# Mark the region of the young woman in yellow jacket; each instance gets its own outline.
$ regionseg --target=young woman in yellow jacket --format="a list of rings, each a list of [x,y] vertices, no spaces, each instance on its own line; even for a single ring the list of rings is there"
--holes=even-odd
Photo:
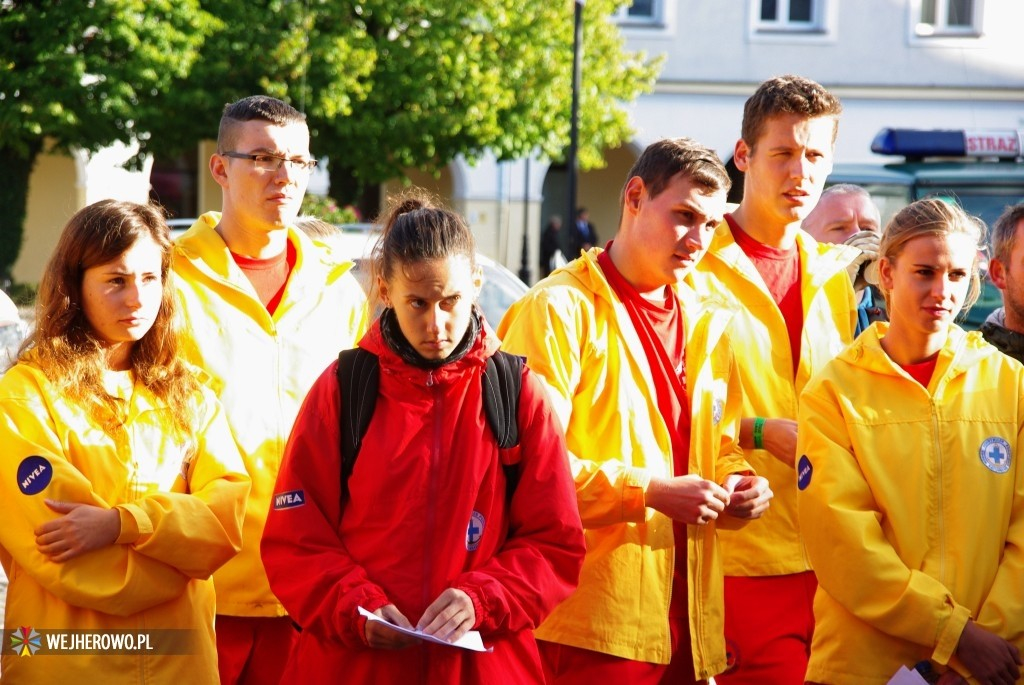
[[[1021,680],[1020,650],[1024,645],[1024,471],[1018,458],[1024,445],[1024,367],[985,342],[978,333],[966,333],[953,323],[955,316],[976,299],[979,288],[977,254],[985,226],[952,204],[929,198],[906,207],[889,222],[881,242],[880,279],[892,323],[875,323],[813,379],[802,395],[799,416],[797,476],[800,523],[820,586],[814,603],[815,625],[807,681],[835,685],[885,683],[903,667],[931,673],[942,683],[1013,683]]]
[[[2,674],[4,683],[212,684],[218,681],[213,625],[214,598],[211,574],[238,551],[249,481],[220,404],[177,357],[177,338],[172,328],[176,301],[168,283],[171,248],[167,227],[159,210],[134,203],[102,201],[77,212],[64,230],[41,282],[35,330],[14,366],[0,380],[0,560],[10,579],[6,608]]]

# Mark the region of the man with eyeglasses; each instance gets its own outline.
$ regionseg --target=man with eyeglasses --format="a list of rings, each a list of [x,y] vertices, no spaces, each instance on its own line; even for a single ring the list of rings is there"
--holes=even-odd
[[[186,355],[211,376],[253,482],[243,524],[243,549],[214,575],[217,598],[216,632],[221,683],[278,684],[296,633],[283,607],[271,591],[260,557],[260,543],[284,447],[299,407],[311,385],[342,349],[353,347],[368,325],[365,298],[348,261],[341,261],[293,227],[313,166],[305,116],[286,103],[268,96],[251,96],[226,106],[219,127],[217,152],[210,159],[210,171],[222,190],[222,212],[207,212],[177,241],[173,264],[183,312]],[[298,565],[295,572],[316,572]]]

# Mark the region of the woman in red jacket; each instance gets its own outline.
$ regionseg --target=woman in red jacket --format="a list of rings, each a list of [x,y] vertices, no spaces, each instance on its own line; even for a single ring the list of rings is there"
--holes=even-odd
[[[487,683],[544,682],[532,629],[575,587],[584,552],[582,531],[561,428],[537,379],[524,367],[518,413],[519,446],[502,452],[484,414],[481,375],[499,343],[474,305],[481,283],[471,232],[459,216],[411,195],[391,209],[372,262],[383,313],[359,345],[379,358],[379,396],[349,478],[341,477],[339,414],[341,410],[335,363],[325,371],[309,392],[289,439],[262,543],[262,553],[271,586],[302,631],[287,671],[302,682]],[[421,640],[365,618],[358,609],[452,643],[474,629],[493,652],[482,653]],[[517,483],[509,495],[502,462],[517,462]]]

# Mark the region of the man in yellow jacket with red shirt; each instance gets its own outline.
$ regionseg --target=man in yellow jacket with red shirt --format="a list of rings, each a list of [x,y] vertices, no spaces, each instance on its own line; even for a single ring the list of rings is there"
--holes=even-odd
[[[253,482],[243,525],[243,550],[215,574],[219,668],[222,684],[279,682],[295,633],[284,608],[271,591],[261,560],[259,546],[285,444],[302,401],[319,374],[342,349],[352,348],[367,326],[366,298],[351,271],[352,263],[338,258],[293,227],[314,162],[309,153],[309,134],[304,115],[278,99],[252,95],[226,107],[220,124],[217,153],[210,160],[210,172],[222,188],[223,213],[205,213],[177,243],[173,265],[184,317],[185,350],[192,361],[210,373]]]
[[[801,222],[816,204],[831,168],[841,106],[838,99],[814,81],[796,76],[782,76],[763,82],[745,104],[741,138],[735,146],[734,162],[745,173],[743,200],[718,228],[706,256],[695,270],[694,284],[704,296],[723,298],[735,312],[729,333],[735,347],[743,393],[741,444],[748,462],[771,482],[776,494],[771,510],[760,520],[738,531],[722,531],[725,576],[725,631],[731,668],[715,680],[721,685],[755,684],[794,685],[803,683],[813,625],[812,601],[817,586],[797,526],[794,462],[797,399],[807,380],[852,341],[857,312],[851,278],[870,255],[853,247],[820,245],[800,229]],[[750,607],[756,607],[758,621],[750,620]]]
[[[508,310],[498,329],[505,350],[526,355],[528,364],[545,382],[565,431],[588,547],[578,590],[536,630],[548,682],[563,685],[594,682],[701,683],[726,667],[722,632],[722,576],[715,532],[723,521],[760,517],[772,496],[766,480],[753,474],[736,444],[740,403],[732,352],[724,333],[729,313],[696,301],[681,280],[701,257],[724,210],[729,178],[716,153],[685,138],[652,143],[635,163],[622,192],[620,230],[606,250],[595,247],[542,281]]]

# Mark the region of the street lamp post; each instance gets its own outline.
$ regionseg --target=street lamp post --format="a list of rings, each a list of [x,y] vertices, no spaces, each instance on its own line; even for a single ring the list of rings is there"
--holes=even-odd
[[[532,277],[531,270],[529,266],[529,246],[528,239],[530,206],[529,202],[530,198],[530,157],[525,158],[524,189],[523,214],[524,215],[520,267],[518,274],[520,279],[525,283],[529,285]]]
[[[574,0],[574,30],[570,141],[566,160],[568,181],[568,208],[564,225],[568,230],[564,231],[563,244],[568,240],[567,258],[571,260],[579,256],[574,253],[575,244],[577,193],[577,161],[579,93],[582,71],[582,43],[583,39],[582,22],[582,13],[585,0]]]

